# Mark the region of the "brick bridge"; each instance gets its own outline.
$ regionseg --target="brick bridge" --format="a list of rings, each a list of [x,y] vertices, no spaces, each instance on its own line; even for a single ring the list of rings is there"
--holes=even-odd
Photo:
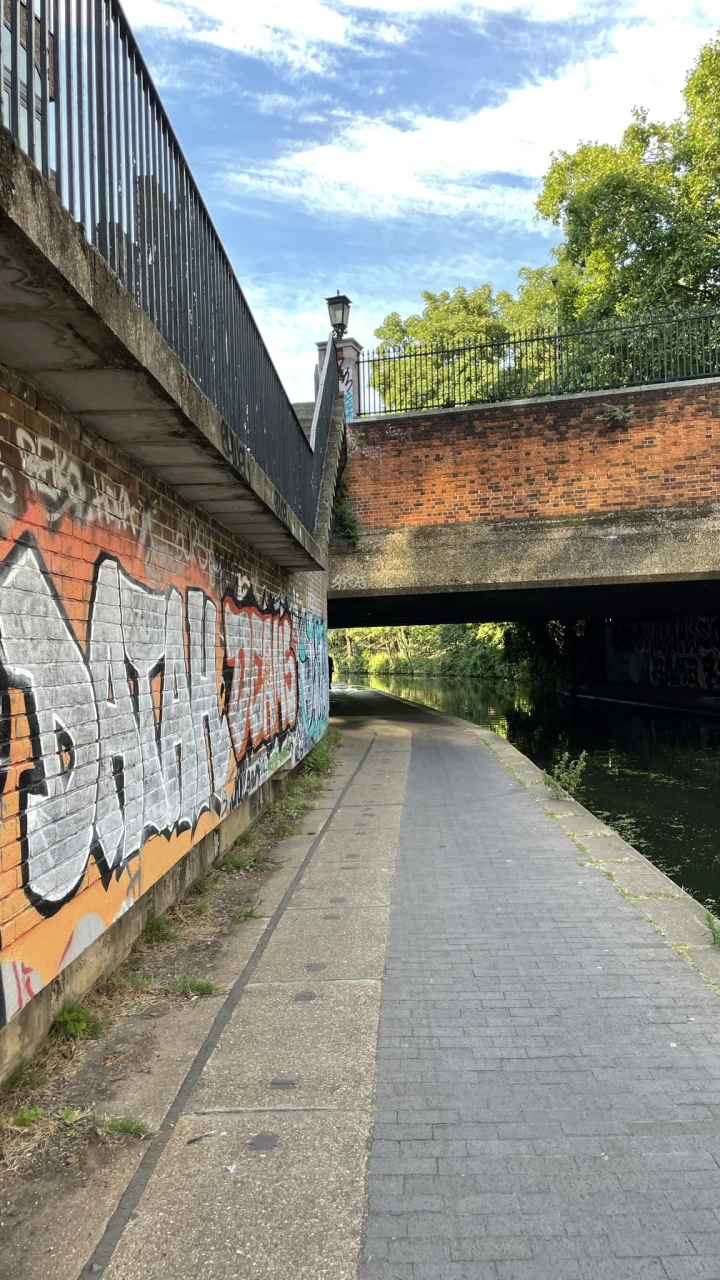
[[[720,379],[715,379],[355,420],[348,427],[347,488],[362,532],[356,549],[337,531],[331,548],[329,625],[342,626],[549,617],[654,617],[715,611],[720,571]]]

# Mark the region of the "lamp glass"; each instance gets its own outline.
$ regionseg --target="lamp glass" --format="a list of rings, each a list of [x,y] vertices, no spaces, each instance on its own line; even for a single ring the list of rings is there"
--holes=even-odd
[[[336,333],[345,333],[347,329],[351,304],[351,300],[345,295],[338,293],[337,295],[326,298],[331,325]]]

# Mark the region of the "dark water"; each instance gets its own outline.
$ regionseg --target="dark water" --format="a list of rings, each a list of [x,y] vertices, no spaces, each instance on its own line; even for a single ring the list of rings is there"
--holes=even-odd
[[[686,890],[715,909],[720,909],[720,719],[595,702],[572,701],[550,691],[534,692],[510,682],[491,682],[475,679],[430,679],[399,677],[373,677],[363,683],[458,716],[497,731],[541,767],[549,770],[565,750],[575,759],[585,749],[588,760],[576,798],[642,852]]]

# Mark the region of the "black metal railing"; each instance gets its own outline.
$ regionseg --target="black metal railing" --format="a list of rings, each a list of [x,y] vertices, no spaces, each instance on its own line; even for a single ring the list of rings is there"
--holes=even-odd
[[[554,331],[511,332],[492,321],[485,339],[446,347],[425,348],[420,346],[386,347],[362,355],[359,362],[359,416],[418,411],[518,399],[672,382],[720,375],[720,312],[701,311],[641,318],[585,328],[577,327]]]
[[[78,222],[183,363],[307,528],[313,530],[322,473],[274,366],[181,149],[118,0],[1,0],[0,63],[3,69],[1,120],[55,189],[65,207]]]

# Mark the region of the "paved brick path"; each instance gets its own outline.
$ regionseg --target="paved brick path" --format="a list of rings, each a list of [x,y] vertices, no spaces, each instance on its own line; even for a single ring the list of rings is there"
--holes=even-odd
[[[449,721],[384,699],[382,710],[412,729],[412,753],[401,831],[380,1031],[376,1114],[371,1154],[364,1280],[716,1280],[720,1280],[720,999],[597,870],[581,867],[582,853],[480,740]],[[340,714],[380,711],[377,698],[339,698]]]

